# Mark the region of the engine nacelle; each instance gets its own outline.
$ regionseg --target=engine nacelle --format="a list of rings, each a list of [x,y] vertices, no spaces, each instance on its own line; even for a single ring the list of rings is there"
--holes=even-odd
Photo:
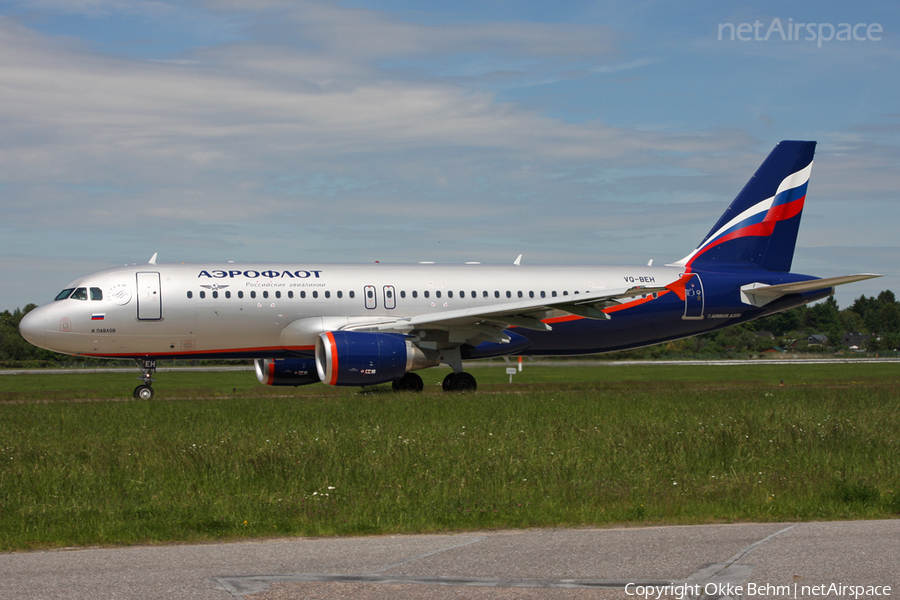
[[[315,364],[315,359],[256,359],[254,363],[257,377],[261,384],[276,386],[296,386],[312,384],[320,381]]]
[[[400,334],[369,332],[335,331],[321,334],[316,343],[316,366],[319,377],[325,384],[355,386],[372,385],[400,379],[406,372],[440,364],[440,356],[437,351],[421,349],[413,344],[404,336]]]

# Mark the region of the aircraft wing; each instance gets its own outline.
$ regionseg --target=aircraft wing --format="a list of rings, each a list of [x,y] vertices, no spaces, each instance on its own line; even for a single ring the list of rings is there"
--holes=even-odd
[[[351,327],[355,330],[388,331],[407,333],[415,330],[448,332],[447,342],[451,344],[475,344],[485,341],[506,343],[510,338],[502,331],[513,326],[536,330],[550,331],[553,327],[543,322],[557,311],[593,319],[610,319],[603,309],[637,297],[667,291],[667,287],[634,286],[633,287],[576,294],[562,297],[526,299],[473,308],[454,310],[397,319],[387,322],[368,324]]]
[[[789,283],[785,284],[769,285],[755,283],[743,286],[741,290],[742,299],[745,303],[757,306],[762,306],[784,295],[812,291],[883,276],[878,274],[863,273],[859,274]]]

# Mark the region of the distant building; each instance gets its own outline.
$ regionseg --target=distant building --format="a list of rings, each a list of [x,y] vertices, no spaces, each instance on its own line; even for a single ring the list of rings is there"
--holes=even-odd
[[[823,346],[827,345],[828,341],[827,336],[819,334],[815,334],[807,336],[807,346]]]
[[[874,337],[870,334],[864,334],[860,332],[846,332],[841,339],[841,345],[853,350],[860,350],[865,348],[867,342]]]

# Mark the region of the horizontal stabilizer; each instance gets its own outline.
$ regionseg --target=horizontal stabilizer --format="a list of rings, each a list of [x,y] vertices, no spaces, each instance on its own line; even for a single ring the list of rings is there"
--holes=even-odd
[[[760,307],[784,295],[808,292],[873,278],[881,277],[883,275],[864,273],[830,278],[809,280],[783,284],[771,285],[756,283],[742,286],[741,290],[742,302]]]

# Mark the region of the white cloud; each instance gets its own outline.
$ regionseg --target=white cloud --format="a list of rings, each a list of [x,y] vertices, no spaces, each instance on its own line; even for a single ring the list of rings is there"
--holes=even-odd
[[[195,46],[161,60],[114,55],[83,40],[40,34],[9,19],[0,19],[0,123],[0,223],[10,229],[19,253],[35,239],[34,256],[70,255],[72,260],[126,262],[160,251],[163,260],[254,259],[278,254],[285,260],[355,260],[377,248],[382,260],[506,260],[511,248],[529,252],[533,262],[576,261],[675,260],[693,248],[769,150],[743,129],[706,127],[612,126],[598,119],[572,124],[518,104],[489,89],[500,73],[521,85],[658,65],[654,59],[623,55],[620,33],[605,26],[516,22],[425,24],[406,21],[386,13],[319,2],[241,2],[211,3],[204,9],[228,30],[227,42]],[[188,10],[179,4],[128,2],[42,2],[35,9],[114,19],[116,14],[165,20]],[[840,163],[821,178],[832,195],[852,191],[851,173],[865,171],[868,185],[887,192],[896,184],[895,156],[870,163],[867,157]]]

